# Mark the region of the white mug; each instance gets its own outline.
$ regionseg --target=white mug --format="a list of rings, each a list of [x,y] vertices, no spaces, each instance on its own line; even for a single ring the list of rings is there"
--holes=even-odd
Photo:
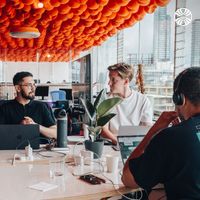
[[[112,173],[117,172],[118,171],[118,167],[119,157],[110,155],[107,155],[106,158],[107,172]]]
[[[84,138],[87,140],[89,139],[89,136],[88,125],[84,124],[83,125]]]

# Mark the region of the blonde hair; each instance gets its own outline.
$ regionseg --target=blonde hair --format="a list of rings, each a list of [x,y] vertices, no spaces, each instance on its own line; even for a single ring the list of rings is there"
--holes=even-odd
[[[118,72],[119,76],[123,79],[124,79],[128,78],[130,82],[132,80],[133,76],[134,73],[133,68],[132,66],[125,63],[118,63],[113,65],[112,65],[107,68],[110,71],[114,71]]]

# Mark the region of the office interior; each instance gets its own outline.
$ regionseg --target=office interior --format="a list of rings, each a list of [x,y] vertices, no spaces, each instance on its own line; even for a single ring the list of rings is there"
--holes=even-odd
[[[13,75],[20,71],[27,71],[31,72],[37,85],[36,100],[47,102],[55,110],[53,97],[50,92],[59,90],[65,91],[66,99],[73,108],[79,108],[75,123],[82,125],[73,134],[82,135],[83,128],[82,124],[88,120],[79,100],[81,98],[94,101],[99,92],[104,89],[109,93],[107,67],[117,63],[124,62],[134,66],[134,77],[130,87],[147,95],[151,102],[153,107],[154,121],[163,111],[175,109],[172,101],[173,87],[173,81],[180,72],[189,67],[200,67],[200,25],[199,0],[101,0],[0,0],[0,103],[12,99],[16,96],[12,81]],[[59,198],[72,199],[82,199],[76,196],[78,181],[71,177],[64,183],[73,186],[70,192],[63,189],[66,185],[59,186],[59,191],[48,193],[36,193],[25,190],[20,190],[24,196],[20,199],[34,199],[34,195],[39,199]],[[99,189],[80,185],[80,191],[89,199],[96,199],[96,194],[88,195],[89,191],[102,192],[101,196],[112,195],[117,193],[105,193],[105,188]],[[30,180],[26,173],[21,182],[24,188],[39,179],[34,177]],[[46,170],[38,167],[37,173],[47,181]],[[8,193],[1,196],[15,199],[14,193]],[[18,180],[15,176],[13,184],[18,184]],[[22,176],[25,167],[19,169]],[[5,171],[5,181],[8,172],[3,170],[3,176]],[[7,157],[0,151],[2,158]],[[185,20],[178,20],[183,15]],[[15,175],[19,172],[16,167]],[[138,81],[140,75],[142,82]],[[111,151],[107,147],[105,151]],[[31,165],[28,172],[32,170]]]
[[[69,89],[73,93],[68,97],[71,103],[79,104],[80,97],[93,101],[100,90],[104,88],[109,92],[108,81],[108,66],[116,63],[123,62],[133,65],[135,75],[130,87],[145,93],[149,98],[153,106],[155,119],[165,110],[173,110],[174,106],[171,98],[173,89],[173,81],[177,74],[186,68],[192,66],[200,66],[200,41],[199,37],[200,33],[200,16],[198,12],[198,4],[197,0],[181,0],[171,1],[165,0],[149,1],[147,0],[135,1],[120,0],[115,2],[107,1],[98,2],[92,1],[53,1],[49,2],[44,0],[38,1],[27,0],[27,1],[14,0],[0,2],[1,9],[0,56],[0,99],[5,100],[15,98],[15,92],[12,83],[13,76],[16,72],[23,71],[28,71],[32,73],[36,82],[39,87],[48,87],[48,93],[36,95],[36,99],[50,101],[52,100],[51,91],[62,89]],[[180,8],[187,8],[190,13],[186,15],[191,18],[190,22],[186,25],[178,25],[175,11]],[[143,83],[138,83],[138,70],[143,78]],[[32,31],[33,36],[27,35],[26,29]],[[20,33],[23,36],[15,36]]]

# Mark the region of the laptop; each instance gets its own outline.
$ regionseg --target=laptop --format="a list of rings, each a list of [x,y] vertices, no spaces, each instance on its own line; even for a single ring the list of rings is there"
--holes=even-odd
[[[123,164],[125,164],[126,161],[132,152],[136,147],[142,140],[144,137],[144,135],[129,135],[125,136],[126,135],[122,136],[117,136],[119,147],[120,151]]]
[[[5,125],[0,125],[0,150],[5,150],[24,149],[30,142],[31,147],[34,149],[39,149],[40,142],[40,138],[39,125],[13,125],[7,124]]]
[[[117,136],[119,148],[120,151],[123,164],[125,164],[126,161],[130,155],[137,146],[143,139],[144,137],[147,133],[150,128],[150,126],[121,126],[119,129],[118,136]],[[155,189],[163,189],[165,185],[161,184],[157,184],[157,185],[152,188]]]
[[[117,138],[118,142],[118,146],[120,151],[123,164],[124,164],[132,152],[136,147],[142,140],[150,128],[150,126],[120,126]]]
[[[119,136],[123,135],[127,136],[128,135],[146,135],[146,134],[149,130],[151,127],[152,126],[120,126],[119,128],[118,135],[121,135]]]

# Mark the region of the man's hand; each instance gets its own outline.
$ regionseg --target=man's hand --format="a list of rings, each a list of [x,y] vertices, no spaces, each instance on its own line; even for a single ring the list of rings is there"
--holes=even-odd
[[[27,116],[25,116],[23,120],[22,119],[21,124],[25,125],[30,124],[36,124],[33,120],[33,119]]]
[[[158,129],[163,129],[168,127],[170,123],[177,124],[178,120],[178,116],[177,112],[173,111],[169,111],[169,112],[166,111],[162,113],[159,118],[156,122],[154,126],[158,126],[160,128]]]

